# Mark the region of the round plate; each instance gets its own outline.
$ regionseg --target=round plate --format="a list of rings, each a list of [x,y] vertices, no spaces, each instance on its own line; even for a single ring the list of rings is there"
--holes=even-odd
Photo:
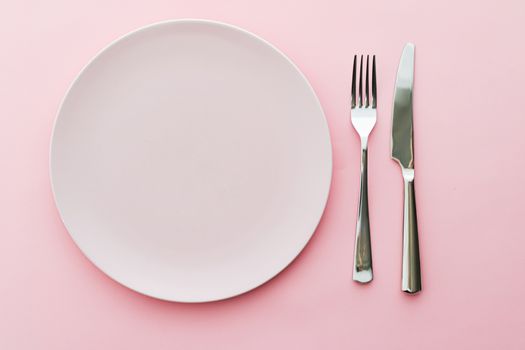
[[[290,60],[267,42],[241,29],[221,23],[201,20],[178,20],[155,24],[130,33],[107,47],[88,64],[73,83],[60,108],[54,130],[51,149],[51,177],[55,199],[64,223],[77,245],[92,262],[113,279],[138,292],[161,299],[185,302],[201,302],[228,298],[248,291],[267,281],[284,269],[300,252],[313,234],[325,207],[330,185],[332,161],[328,128],[319,101],[306,79]]]

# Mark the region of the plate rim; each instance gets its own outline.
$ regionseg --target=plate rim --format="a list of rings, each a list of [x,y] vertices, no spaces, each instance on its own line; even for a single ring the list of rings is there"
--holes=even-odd
[[[288,268],[302,253],[316,232],[325,213],[332,186],[333,176],[333,147],[330,130],[326,116],[319,98],[309,80],[294,62],[278,48],[258,35],[238,26],[220,21],[200,18],[180,18],[163,20],[144,25],[114,39],[95,54],[76,75],[66,90],[57,109],[53,123],[50,137],[48,169],[53,201],[59,217],[69,236],[85,258],[103,274],[118,284],[136,293],[158,300],[187,304],[197,304],[231,299],[248,293],[270,282]],[[328,146],[328,177],[322,208],[316,223],[298,251],[289,262],[269,278],[247,289],[225,297],[218,297],[202,299],[182,298],[176,299],[159,296],[138,289],[122,282],[102,268],[85,252],[77,241],[65,219],[58,203],[53,176],[53,153],[56,127],[64,105],[70,93],[91,65],[95,62],[107,51],[111,49],[119,43],[134,35],[147,30],[165,25],[180,24],[195,23],[218,26],[238,31],[262,43],[285,59],[302,79],[314,98],[315,103],[322,116],[324,129]]]

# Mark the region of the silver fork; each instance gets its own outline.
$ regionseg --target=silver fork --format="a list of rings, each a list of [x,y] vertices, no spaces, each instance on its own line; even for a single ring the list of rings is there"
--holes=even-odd
[[[372,59],[371,98],[369,92],[369,55],[366,56],[365,93],[363,97],[363,54],[360,59],[359,79],[359,89],[356,93],[356,88],[357,56],[354,54],[351,94],[351,122],[359,135],[361,140],[361,167],[360,194],[356,230],[354,257],[353,280],[362,283],[369,283],[373,278],[369,215],[368,201],[367,168],[368,137],[376,123],[377,88],[376,81],[375,54]]]

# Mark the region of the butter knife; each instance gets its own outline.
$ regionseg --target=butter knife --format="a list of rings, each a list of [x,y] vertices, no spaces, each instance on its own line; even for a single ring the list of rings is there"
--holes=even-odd
[[[408,42],[403,51],[398,69],[395,89],[393,114],[391,148],[392,158],[398,162],[401,168],[404,181],[404,207],[403,230],[402,277],[402,291],[412,294],[421,291],[421,277],[419,245],[417,221],[414,186],[414,161],[413,138],[413,117],[412,102],[414,70],[414,52],[415,46]]]

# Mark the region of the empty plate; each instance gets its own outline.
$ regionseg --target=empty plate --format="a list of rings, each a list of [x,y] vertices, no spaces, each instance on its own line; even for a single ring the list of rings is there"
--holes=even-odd
[[[161,299],[184,302],[204,302],[232,297],[257,287],[283,270],[302,250],[315,230],[326,204],[331,178],[331,148],[327,124],[317,97],[304,76],[290,60],[267,42],[244,30],[225,24],[202,20],[175,20],[151,25],[124,36],[99,53],[82,71],[69,89],[59,111],[53,133],[51,151],[51,176],[55,200],[64,223],[75,242],[91,261],[113,279],[138,292]]]

